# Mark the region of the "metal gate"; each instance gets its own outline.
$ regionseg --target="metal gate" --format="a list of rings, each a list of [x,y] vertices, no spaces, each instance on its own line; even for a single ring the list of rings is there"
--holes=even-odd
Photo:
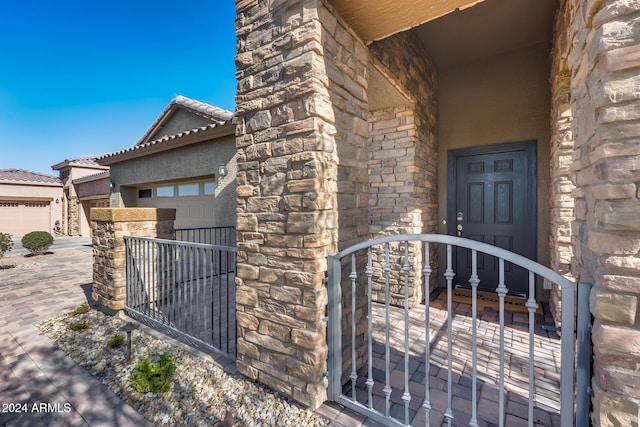
[[[235,277],[237,249],[233,247],[210,245],[151,238],[126,236],[126,294],[125,312],[132,317],[178,335],[195,344],[199,344],[232,357],[236,355]]]
[[[589,284],[576,285],[550,269],[509,251],[480,242],[446,235],[428,234],[412,234],[381,237],[350,247],[328,258],[328,292],[329,398],[386,425],[430,425],[430,419],[437,424],[477,426],[479,420],[502,426],[513,424],[513,415],[506,412],[506,405],[517,407],[530,426],[537,425],[585,426],[589,424],[590,343]],[[561,290],[562,316],[561,339],[549,334],[536,320],[536,280],[557,284]],[[478,257],[478,253],[490,254],[500,275],[496,288],[498,308],[493,312],[485,310],[489,320],[479,316],[478,290],[478,269],[487,267],[486,257]],[[452,260],[457,248],[467,248],[471,275],[468,279],[471,298],[470,310],[460,313],[455,310]],[[518,315],[504,310],[510,285],[504,281],[505,270],[521,267],[528,271],[528,295],[523,313]],[[442,310],[429,307],[429,283],[439,256],[445,257],[446,301],[442,300]],[[427,303],[408,308],[416,281],[427,296]],[[575,314],[576,294],[578,298],[577,359],[576,354]],[[392,298],[392,292],[404,294],[404,301]],[[376,288],[381,289],[378,302],[372,300]],[[479,258],[486,260],[479,266]]]

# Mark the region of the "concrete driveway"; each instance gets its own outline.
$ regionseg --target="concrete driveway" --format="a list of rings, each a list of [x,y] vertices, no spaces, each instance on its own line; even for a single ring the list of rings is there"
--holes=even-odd
[[[92,243],[91,237],[55,236],[53,244],[49,250],[51,252],[55,252],[62,249],[67,249],[87,247],[91,247]],[[13,245],[12,250],[6,253],[5,256],[23,256],[30,253],[28,250],[22,247],[21,238],[19,237],[13,239]]]

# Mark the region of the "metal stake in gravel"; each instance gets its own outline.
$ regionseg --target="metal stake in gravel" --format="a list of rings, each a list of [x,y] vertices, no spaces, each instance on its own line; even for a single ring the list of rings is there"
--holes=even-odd
[[[131,358],[132,354],[131,349],[131,339],[132,331],[138,329],[137,325],[131,322],[127,322],[125,325],[119,328],[120,331],[126,332],[127,336],[127,363],[131,364]]]

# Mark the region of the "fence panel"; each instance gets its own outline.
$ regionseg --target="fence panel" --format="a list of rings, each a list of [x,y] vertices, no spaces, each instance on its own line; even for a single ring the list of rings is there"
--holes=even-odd
[[[196,243],[224,246],[236,246],[236,231],[234,226],[220,226],[218,227],[181,228],[175,230],[175,240]]]
[[[125,310],[131,316],[149,322],[154,326],[170,331],[204,346],[234,357],[236,353],[235,280],[236,257],[237,249],[232,247],[183,242],[170,240],[136,237],[125,237],[127,268],[127,294]]]

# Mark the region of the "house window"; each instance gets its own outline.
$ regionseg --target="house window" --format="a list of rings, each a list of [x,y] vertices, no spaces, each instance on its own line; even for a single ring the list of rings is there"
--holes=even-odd
[[[138,190],[138,198],[142,199],[143,198],[151,198],[152,196],[152,189],[142,189]]]
[[[159,197],[174,197],[174,187],[172,186],[165,186],[161,187],[157,187],[156,190],[156,196]]]
[[[178,185],[178,195],[179,197],[188,196],[198,196],[199,194],[199,184],[195,183],[196,184],[186,184]]]
[[[207,195],[215,195],[215,190],[216,186],[215,182],[204,182],[204,194]]]

